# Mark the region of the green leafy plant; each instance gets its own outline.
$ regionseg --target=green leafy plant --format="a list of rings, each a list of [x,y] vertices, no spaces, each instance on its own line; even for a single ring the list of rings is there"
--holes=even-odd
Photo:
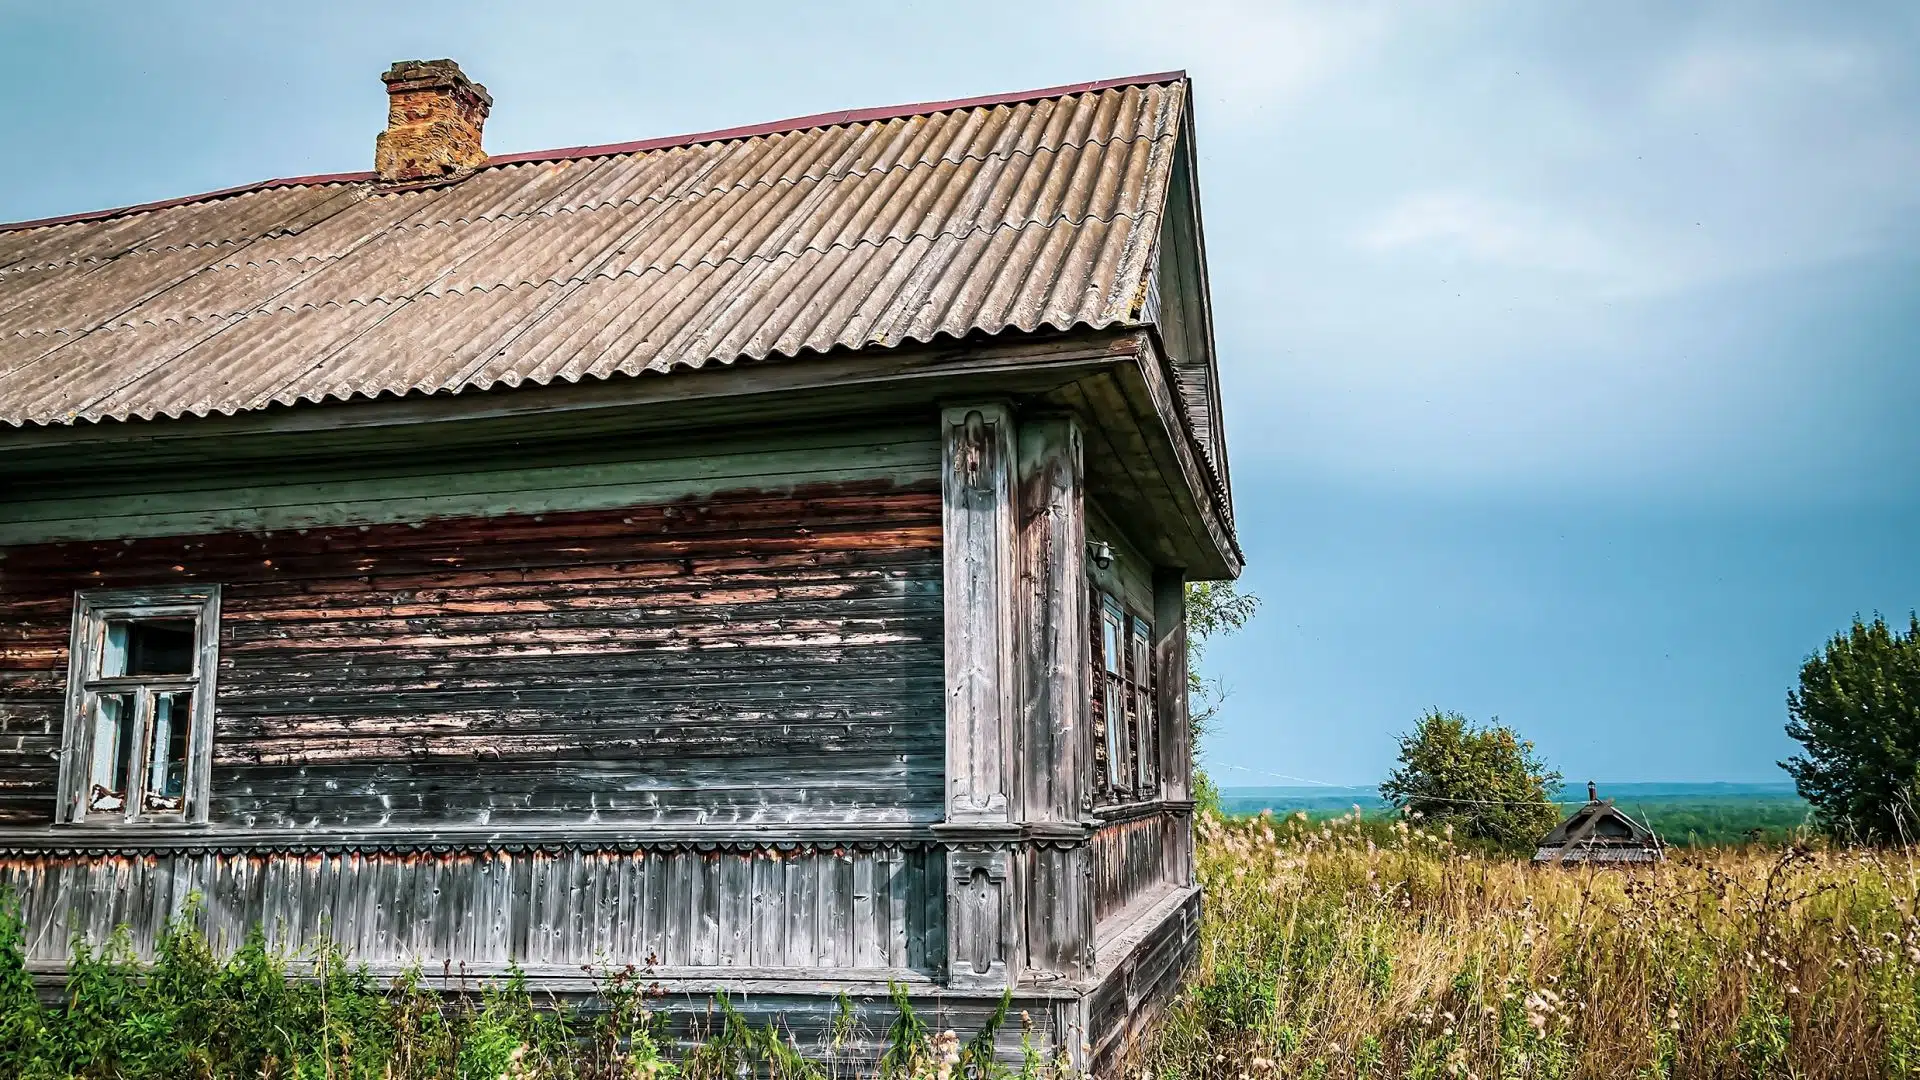
[[[1515,850],[1529,849],[1556,824],[1561,816],[1553,801],[1562,777],[1539,758],[1532,743],[1497,721],[1481,727],[1457,713],[1429,710],[1401,740],[1397,767],[1380,786],[1381,797],[1404,813],[1442,827],[1450,826],[1460,836]]]
[[[1848,631],[1834,636],[1820,653],[1808,658],[1801,670],[1798,688],[1789,694],[1787,733],[1804,747],[1803,752],[1781,763],[1824,828],[1847,838],[1871,842],[1912,842],[1920,839],[1920,617],[1911,616],[1905,632],[1893,629],[1878,615],[1868,624],[1856,618]]]
[[[1209,680],[1202,675],[1202,661],[1206,647],[1214,638],[1228,636],[1241,630],[1256,615],[1261,601],[1255,594],[1239,592],[1236,582],[1197,581],[1186,584],[1184,599],[1187,649],[1188,711],[1196,765],[1193,777],[1194,800],[1204,809],[1219,810],[1219,787],[1199,764],[1202,741],[1227,692],[1224,682],[1217,678]]]

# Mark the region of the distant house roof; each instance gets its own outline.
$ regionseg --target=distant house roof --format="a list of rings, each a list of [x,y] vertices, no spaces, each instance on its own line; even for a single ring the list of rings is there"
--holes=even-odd
[[[1578,808],[1540,842],[1534,861],[1544,863],[1579,862],[1654,862],[1663,859],[1662,844],[1650,830],[1615,807],[1611,799],[1590,801]]]
[[[998,332],[1144,325],[1151,321],[1157,239],[1188,99],[1186,77],[1180,72],[996,97],[824,116],[666,140],[495,157],[460,183],[414,190],[382,189],[368,173],[278,180],[157,204],[0,227],[0,418],[14,426],[239,412],[281,404],[579,380]]]

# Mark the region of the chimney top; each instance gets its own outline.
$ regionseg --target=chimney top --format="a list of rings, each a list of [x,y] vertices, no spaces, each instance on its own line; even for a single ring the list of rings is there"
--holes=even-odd
[[[493,101],[484,86],[470,80],[453,60],[400,60],[381,76],[389,95],[388,128],[376,138],[375,170],[383,184],[399,187],[427,186],[461,179],[488,160],[482,146],[482,129]]]

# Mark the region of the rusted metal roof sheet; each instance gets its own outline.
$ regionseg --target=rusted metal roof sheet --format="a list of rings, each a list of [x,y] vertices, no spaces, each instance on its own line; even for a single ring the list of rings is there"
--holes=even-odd
[[[987,333],[1139,324],[1188,88],[1177,73],[1010,98],[819,118],[720,136],[499,158],[457,185],[404,192],[379,191],[364,174],[275,182],[186,201],[0,230],[0,418],[14,425],[237,412],[278,404],[593,378]]]

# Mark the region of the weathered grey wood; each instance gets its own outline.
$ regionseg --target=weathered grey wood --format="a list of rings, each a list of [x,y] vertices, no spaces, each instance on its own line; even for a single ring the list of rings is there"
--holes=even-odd
[[[13,497],[0,506],[0,545],[244,530],[310,528],[417,521],[435,517],[609,509],[746,487],[879,480],[907,483],[931,481],[938,475],[939,447],[923,428],[871,425],[711,438],[690,443],[622,439],[536,450],[510,458],[477,454],[450,470],[444,459],[415,455],[395,460],[355,457],[286,466],[264,476],[255,468],[132,480],[13,486]]]
[[[1097,984],[1084,999],[1087,1019],[1089,1073],[1111,1077],[1173,996],[1179,980],[1197,955],[1201,896],[1197,889],[1177,888],[1165,893],[1129,930],[1110,943],[1111,954],[1101,961]]]
[[[370,963],[420,961],[423,965],[528,963],[559,966],[654,961],[661,970],[747,965],[784,972],[850,969],[912,971],[912,964],[889,960],[890,943],[905,934],[906,895],[878,897],[883,920],[850,920],[847,886],[862,874],[888,890],[908,888],[910,874],[939,874],[937,853],[930,848],[812,849],[783,852],[503,853],[261,855],[79,855],[0,858],[0,886],[16,892],[33,935],[27,956],[38,964],[63,962],[73,933],[98,944],[125,924],[140,955],[149,955],[157,930],[185,910],[190,893],[203,895],[202,917],[210,934],[235,948],[253,924],[264,928],[273,944],[298,952],[326,938]],[[517,946],[515,935],[482,930],[502,925],[516,905],[528,910],[528,936]],[[720,944],[745,938],[757,944],[751,959]],[[882,868],[896,861],[908,872],[891,876]],[[622,945],[624,931],[639,940]]]
[[[1088,724],[1086,547],[1087,543],[1083,450],[1077,423],[1069,416],[1023,417],[1019,434],[1018,492],[1020,577],[1016,595],[1021,699],[1017,767],[1021,792],[1020,819],[1034,832],[1077,836],[1083,814],[1090,808],[1094,736]],[[1026,963],[1041,977],[1070,977],[1084,972],[1092,958],[1092,907],[1085,847],[1033,848],[1018,861]]]
[[[1015,574],[1013,473],[1016,458],[1012,411],[1002,403],[950,406],[941,413],[944,449],[942,490],[945,617],[946,763],[946,820],[956,824],[1003,824],[1012,820],[1010,771],[1015,686],[1012,594]]]
[[[1021,688],[1018,761],[1023,796],[1020,817],[1023,822],[1077,822],[1090,804],[1086,787],[1091,768],[1091,743],[1086,727],[1087,693],[1084,658],[1087,654],[1084,470],[1078,426],[1071,417],[1024,418],[1020,430],[1017,481],[1019,518],[1018,661]]]
[[[1092,850],[1087,844],[1029,846],[1023,884],[1028,965],[1034,978],[1070,980],[1085,976],[1096,960]]]
[[[444,481],[382,460],[344,483],[290,466],[247,485],[209,476],[177,484],[171,509],[135,489],[112,495],[113,522],[172,512],[194,528],[258,524],[281,507],[346,526],[8,550],[1,637],[0,641],[0,877],[23,884],[40,972],[58,967],[71,930],[98,939],[125,922],[140,940],[198,890],[232,946],[254,920],[290,949],[332,930],[377,970],[521,962],[557,988],[583,965],[654,959],[673,986],[779,987],[807,1017],[806,995],[899,982],[988,1005],[1004,985],[1035,995],[1043,1040],[1057,1023],[1104,1046],[1186,963],[1179,952],[1128,945],[1190,858],[1184,748],[1164,743],[1186,724],[1166,696],[1178,686],[1163,569],[1166,495],[1126,500],[1092,482],[1085,432],[1127,424],[1126,483],[1165,488],[1143,418],[1029,412],[972,406],[910,436],[841,434],[772,437],[783,457],[745,464],[753,437],[682,451],[688,484],[629,464],[626,445],[558,461],[536,452]],[[98,572],[110,585],[215,580],[225,585],[212,815],[205,829],[58,831],[30,815],[51,788],[51,759],[63,693],[70,587]],[[1115,813],[1095,832],[1083,819],[1091,739],[1083,658],[1088,654],[1084,554],[1089,505],[1104,500],[1114,519],[1118,588],[1156,627],[1165,802]],[[1097,414],[1146,400],[1104,375],[1105,389],[1079,399]],[[409,520],[467,499],[494,500],[473,522]],[[78,502],[42,486],[40,521],[79,521]],[[609,509],[557,512],[596,487]],[[869,484],[853,499],[794,488]]]
[[[1163,792],[1170,804],[1186,804],[1188,810],[1178,815],[1170,829],[1169,872],[1174,883],[1192,885],[1195,879],[1191,805],[1194,759],[1193,732],[1188,699],[1188,653],[1184,577],[1178,570],[1162,569],[1155,574],[1155,656],[1158,681],[1156,692],[1163,760],[1166,764]]]
[[[948,984],[957,988],[972,989],[1012,986],[1020,972],[1013,948],[1018,938],[1012,863],[1007,848],[984,844],[968,844],[947,852],[949,940]]]
[[[1130,817],[1102,826],[1090,840],[1093,878],[1093,897],[1097,936],[1103,938],[1133,918],[1140,903],[1149,903],[1174,883],[1174,868],[1169,865],[1170,854],[1178,849],[1172,835],[1186,827],[1184,815],[1159,804],[1149,813]]]
[[[1017,446],[1011,409],[999,402],[950,406],[942,411],[946,726],[946,826],[953,830],[1005,830],[1014,820],[1017,799],[1013,763],[1017,727],[1018,673],[1014,658],[1018,641],[1013,598],[1018,564],[1015,477]],[[962,987],[1009,986],[1019,977],[1020,930],[1009,849],[984,837],[948,852],[945,913],[949,984]]]

